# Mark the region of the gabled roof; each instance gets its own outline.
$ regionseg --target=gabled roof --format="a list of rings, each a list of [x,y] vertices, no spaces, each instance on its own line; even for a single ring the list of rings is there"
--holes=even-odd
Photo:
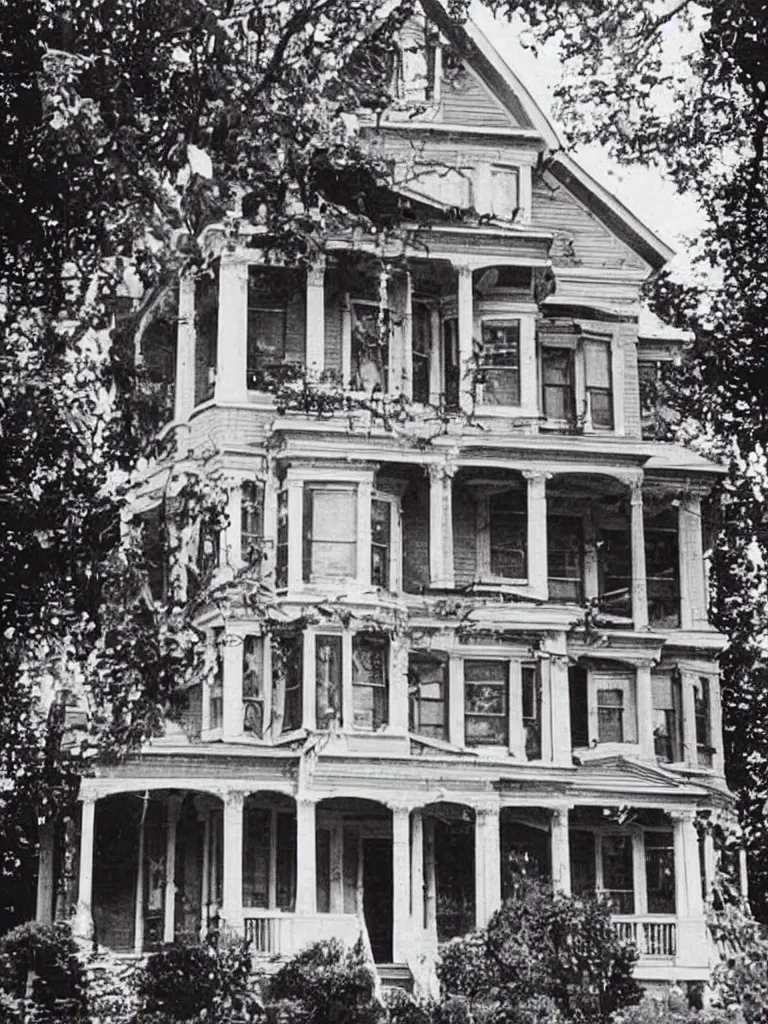
[[[707,792],[706,788],[659,766],[633,760],[620,755],[612,755],[586,759],[579,766],[572,783],[573,789],[595,793],[611,792],[637,796],[641,794],[654,793],[660,796],[662,792],[670,796],[700,796]]]

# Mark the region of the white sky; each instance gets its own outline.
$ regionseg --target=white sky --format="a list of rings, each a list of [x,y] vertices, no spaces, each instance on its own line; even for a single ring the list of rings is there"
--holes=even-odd
[[[621,167],[609,159],[601,146],[578,148],[573,155],[583,168],[618,198],[666,243],[673,247],[677,255],[669,266],[683,276],[687,276],[689,246],[685,236],[696,238],[703,224],[702,216],[691,196],[679,196],[658,170]],[[521,79],[545,112],[550,116],[552,91],[560,76],[560,66],[553,48],[537,57],[517,43],[515,29],[502,19],[495,19],[476,3],[472,10],[472,18],[493,44],[502,57]]]

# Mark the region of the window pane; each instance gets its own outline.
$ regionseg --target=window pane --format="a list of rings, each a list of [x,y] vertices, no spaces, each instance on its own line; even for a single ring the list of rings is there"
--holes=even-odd
[[[610,346],[609,342],[587,341],[584,346],[586,381],[587,388],[593,387],[603,389],[611,389],[611,367]]]
[[[429,399],[430,354],[431,350],[431,310],[422,303],[413,303],[412,308],[412,392],[414,402],[428,403]]]
[[[465,719],[465,742],[467,746],[489,745],[494,746],[506,746],[508,742],[508,734],[506,718],[495,718],[471,717]]]
[[[502,323],[484,322],[482,332],[483,348],[481,358],[481,364],[483,368],[483,403],[495,405],[518,405],[520,401],[520,372],[519,367],[520,321],[516,320]]]
[[[408,682],[409,686],[409,719],[411,731],[440,739],[447,739],[446,690],[447,663],[444,659],[413,656],[409,660]]]
[[[479,682],[494,682],[507,683],[507,662],[501,661],[464,660],[464,678],[466,683]]]
[[[376,389],[386,391],[388,384],[389,338],[390,327],[388,310],[383,310],[380,315],[379,305],[356,302],[351,303],[352,330],[351,351],[353,386],[369,391]]]
[[[301,701],[303,645],[301,636],[272,636],[272,724],[276,735],[298,728],[301,723]]]
[[[611,898],[617,913],[624,914],[634,914],[634,887],[632,849],[630,836],[605,835],[602,839],[603,885],[607,895]]]
[[[469,745],[508,745],[508,666],[507,662],[473,661],[464,662],[465,697],[465,742]]]
[[[388,643],[385,639],[358,635],[353,637],[352,654],[353,711],[355,728],[369,731],[377,729],[388,722]]]
[[[537,665],[522,665],[522,714],[525,742],[525,752],[527,760],[534,760],[541,757],[541,688]]]
[[[673,837],[670,832],[646,832],[644,836],[647,897],[648,913],[675,914],[675,879]]]
[[[493,715],[506,715],[506,704],[504,688],[501,684],[484,685],[480,684],[467,684],[465,688],[465,710],[466,714]]]
[[[308,492],[311,502],[310,534],[311,550],[311,576],[316,577],[354,577],[356,573],[357,493],[353,490],[325,490],[313,488]]]
[[[543,381],[545,385],[553,385],[563,387],[571,387],[573,379],[573,353],[571,349],[546,347],[542,351],[542,367]]]
[[[372,543],[371,556],[371,581],[373,585],[385,588],[389,587],[390,532],[391,516],[391,505],[388,501],[373,500],[371,507],[371,539]]]
[[[261,550],[263,538],[263,488],[254,481],[245,481],[242,486],[241,495],[241,559],[250,564],[259,563],[261,556]]]
[[[269,856],[271,821],[270,811],[255,808],[246,803],[244,814],[243,887],[243,905],[250,907],[267,908],[269,904]]]
[[[492,213],[499,218],[511,218],[519,206],[518,179],[517,169],[507,168],[492,169]]]
[[[489,513],[491,574],[507,578],[526,579],[527,518],[526,497],[524,492],[511,491],[500,495],[492,495],[489,500]]]
[[[592,425],[602,427],[613,428],[613,414],[612,397],[610,391],[599,390],[593,388],[589,389]]]
[[[599,742],[624,742],[624,730],[623,723],[624,719],[623,704],[624,695],[622,690],[601,690],[597,690],[598,738]]]
[[[316,636],[316,724],[319,729],[329,728],[333,721],[341,721],[342,704],[341,699],[341,682],[342,640],[340,636]]]
[[[243,730],[261,738],[263,732],[263,703],[264,699],[263,676],[263,639],[259,636],[249,635],[244,638],[243,649]]]

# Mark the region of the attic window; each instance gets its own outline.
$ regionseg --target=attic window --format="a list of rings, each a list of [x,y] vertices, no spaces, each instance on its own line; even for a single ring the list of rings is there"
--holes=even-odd
[[[395,54],[391,88],[395,99],[409,104],[418,103],[436,103],[439,99],[439,84],[441,73],[441,51],[438,32],[433,25],[421,18],[414,18],[403,27],[401,32],[399,46]]]

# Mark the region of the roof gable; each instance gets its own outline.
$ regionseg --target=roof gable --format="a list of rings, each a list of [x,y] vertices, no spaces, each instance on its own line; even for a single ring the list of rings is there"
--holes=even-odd
[[[585,783],[598,782],[603,786],[634,792],[651,788],[669,790],[685,787],[685,782],[670,772],[656,766],[630,760],[620,755],[586,759],[579,767],[574,782],[576,786]]]

